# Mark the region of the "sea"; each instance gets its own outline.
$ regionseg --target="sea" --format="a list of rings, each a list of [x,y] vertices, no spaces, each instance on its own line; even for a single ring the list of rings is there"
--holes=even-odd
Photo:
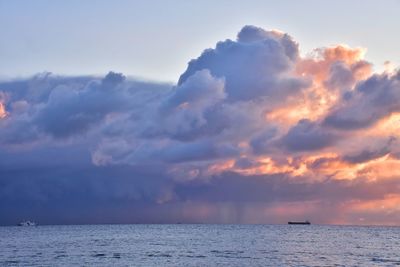
[[[160,224],[138,225],[79,225],[23,227],[0,227],[0,266],[172,266],[400,266],[400,227],[301,225],[233,225],[221,224],[217,225],[203,224]]]

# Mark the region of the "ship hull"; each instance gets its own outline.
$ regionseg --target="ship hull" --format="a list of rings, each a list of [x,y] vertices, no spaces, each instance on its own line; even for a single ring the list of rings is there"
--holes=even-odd
[[[311,223],[307,221],[305,222],[288,222],[289,225],[310,225]]]

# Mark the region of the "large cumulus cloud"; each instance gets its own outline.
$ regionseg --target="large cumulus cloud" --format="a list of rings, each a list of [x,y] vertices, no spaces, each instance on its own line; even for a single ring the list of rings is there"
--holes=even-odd
[[[371,64],[363,59],[364,49],[340,45],[315,49],[308,57],[301,56],[298,43],[289,35],[275,30],[269,31],[253,26],[246,26],[240,30],[236,39],[221,41],[213,48],[206,49],[198,58],[191,60],[176,85],[141,81],[113,72],[101,77],[62,77],[47,72],[27,79],[0,81],[0,224],[13,224],[25,218],[35,219],[42,223],[169,222],[270,222],[281,223],[294,217],[324,223],[394,223],[398,218],[396,204],[400,204],[399,186],[400,146],[399,142],[400,98],[400,72],[373,73]],[[388,207],[377,212],[375,207]]]
[[[298,58],[298,46],[289,35],[274,31],[268,31],[252,26],[246,26],[239,32],[237,41],[228,40],[218,43],[215,49],[206,49],[200,57],[189,62],[188,68],[180,77],[178,84],[182,84],[185,81],[198,70],[207,69],[216,77],[224,77],[226,82],[226,90],[228,98],[234,101],[255,99],[255,98],[267,96],[275,101],[282,100],[289,94],[293,94],[307,86],[308,81],[292,74]]]

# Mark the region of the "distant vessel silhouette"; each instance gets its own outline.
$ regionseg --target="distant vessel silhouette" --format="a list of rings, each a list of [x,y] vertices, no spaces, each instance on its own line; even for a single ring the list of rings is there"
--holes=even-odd
[[[291,225],[309,225],[312,224],[308,221],[289,221],[288,224]]]
[[[29,221],[24,221],[19,223],[18,226],[36,226],[37,224],[35,222],[31,221],[27,220]]]

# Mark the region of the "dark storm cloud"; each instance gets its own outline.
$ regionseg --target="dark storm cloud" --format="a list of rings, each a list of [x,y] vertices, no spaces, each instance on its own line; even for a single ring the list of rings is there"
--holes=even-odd
[[[111,72],[102,79],[95,77],[69,77],[55,76],[49,73],[36,76],[29,80],[0,82],[0,89],[7,98],[6,108],[9,112],[9,116],[0,121],[3,130],[0,134],[0,141],[4,144],[12,144],[33,142],[48,135],[57,138],[64,138],[85,133],[91,128],[101,125],[107,115],[114,113],[129,113],[137,107],[136,103],[147,99],[141,95],[141,91],[151,91],[154,98],[155,92],[162,91],[166,92],[170,89],[170,85],[127,80],[122,74]]]
[[[379,120],[389,115],[394,112],[400,111],[400,71],[397,74],[393,75],[384,74],[371,76],[370,78],[358,84],[354,90],[346,93],[342,102],[329,114],[325,120],[325,125],[331,126],[339,129],[348,130],[365,128],[371,126]]]
[[[274,128],[264,130],[257,135],[253,137],[253,138],[250,142],[250,144],[253,150],[256,154],[262,154],[267,152],[271,149],[273,145],[271,141],[272,141],[273,138],[277,136],[277,130]]]
[[[74,165],[72,166],[63,166],[4,170],[0,172],[1,177],[0,202],[1,224],[14,224],[26,218],[31,218],[42,224],[61,223],[95,223],[110,222],[116,223],[129,220],[136,221],[147,220],[145,206],[150,205],[157,206],[158,199],[163,197],[168,187],[168,178],[163,175],[164,172],[157,167],[141,166],[141,169],[128,166],[109,167],[81,166]],[[132,211],[136,207],[141,207],[141,213]],[[115,210],[111,211],[114,206]]]
[[[293,151],[297,151],[318,150],[329,146],[333,144],[337,138],[337,136],[323,128],[319,125],[308,120],[303,120],[299,121],[297,125],[290,129],[288,133],[282,138],[282,142],[286,148]]]
[[[333,164],[357,165],[390,154],[394,160],[400,154],[397,142],[386,133],[365,137],[365,141],[355,144],[358,138],[357,131],[340,131],[344,129],[364,129],[400,110],[399,73],[369,74],[370,64],[361,59],[360,50],[340,46],[318,50],[321,58],[306,59],[300,56],[298,45],[290,35],[276,31],[268,31],[252,26],[246,26],[238,33],[237,40],[224,40],[191,61],[176,85],[141,81],[113,72],[101,77],[66,77],[45,73],[29,78],[0,82],[0,224],[13,224],[25,218],[43,223],[201,222],[279,222],[280,206],[318,203],[313,211],[304,209],[304,213],[321,222],[331,222],[343,206],[355,202],[381,200],[397,194],[400,188],[396,173],[381,179],[370,179],[367,172],[357,172],[353,180],[334,179],[338,169],[326,170]],[[297,207],[284,216],[290,216],[299,211]]]
[[[351,163],[360,163],[382,157],[391,153],[391,148],[392,144],[396,141],[396,138],[392,137],[384,144],[385,145],[372,149],[365,149],[360,152],[354,154],[348,155],[343,156],[343,160],[344,160]]]
[[[351,200],[363,200],[378,199],[382,198],[385,194],[396,193],[400,186],[400,181],[397,179],[382,181],[369,182],[362,178],[350,181],[346,180],[334,180],[328,179],[321,181],[310,183],[304,178],[293,179],[285,174],[269,175],[243,176],[236,173],[224,173],[211,181],[203,182],[191,182],[177,185],[176,190],[176,196],[181,199],[189,201],[234,202],[273,202],[277,201],[290,202],[319,200],[323,199],[328,202],[345,202]]]
[[[63,166],[56,163],[47,166],[1,168],[0,208],[2,224],[12,224],[27,217],[32,218],[43,224],[50,223],[81,223],[162,222],[193,221],[225,222],[216,215],[204,218],[199,215],[182,214],[185,205],[190,207],[229,204],[229,209],[236,212],[247,206],[255,204],[272,205],[276,203],[292,203],[312,201],[322,201],[326,203],[344,203],[355,200],[362,201],[380,199],[387,194],[397,193],[400,188],[399,179],[369,182],[363,179],[347,181],[328,180],[310,183],[304,178],[292,179],[285,174],[269,175],[245,176],[230,172],[224,173],[209,180],[197,180],[182,182],[175,181],[165,175],[165,169],[162,165],[140,166],[135,167],[126,165],[97,167],[86,163]],[[89,155],[80,156],[80,160],[88,160]],[[67,155],[60,155],[65,161]],[[246,218],[239,219],[246,223]]]
[[[67,86],[59,85],[50,93],[49,98],[46,104],[38,113],[34,119],[39,128],[55,137],[67,137],[74,134],[85,132],[93,125],[103,120],[106,115],[112,112],[122,111],[128,107],[130,95],[125,92],[123,88],[118,88],[118,85],[123,82],[124,77],[120,74],[110,72],[101,82],[95,82],[89,83],[86,87],[79,90],[72,90]]]

